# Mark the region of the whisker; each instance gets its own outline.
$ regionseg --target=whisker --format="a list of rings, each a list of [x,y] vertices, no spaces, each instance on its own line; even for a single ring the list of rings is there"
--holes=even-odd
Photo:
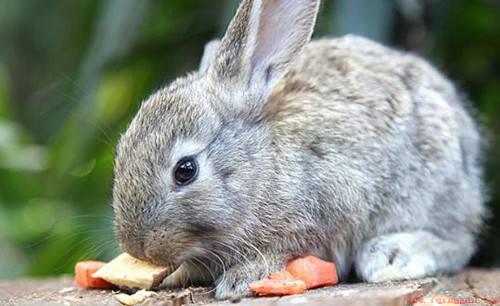
[[[266,275],[270,274],[270,267],[265,257],[261,251],[253,244],[247,241],[243,238],[238,238],[240,237],[233,236],[233,238],[237,238],[237,242],[238,241],[245,244],[251,248],[256,251],[256,252],[262,259],[264,263],[265,267]]]
[[[234,260],[241,265],[248,275],[250,275],[250,270],[249,266],[251,266],[251,261],[242,253],[231,245],[223,243],[218,241],[213,241],[215,242],[222,245],[227,248],[231,251],[235,252],[239,256],[233,257],[231,253],[225,251],[219,250],[219,251],[231,256],[232,258]],[[243,258],[246,262],[246,263],[242,260],[239,258]]]
[[[194,260],[200,264],[205,268],[212,278],[213,281],[217,280],[216,279],[216,278],[210,268],[203,262],[197,258],[192,258],[192,260]]]

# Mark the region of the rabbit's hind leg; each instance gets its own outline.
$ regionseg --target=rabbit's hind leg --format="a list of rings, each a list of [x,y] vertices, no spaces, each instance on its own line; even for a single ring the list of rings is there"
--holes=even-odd
[[[466,235],[460,235],[454,240],[447,240],[437,236],[431,232],[422,230],[423,231],[403,232],[381,235],[366,241],[359,251],[355,259],[355,265],[358,276],[365,281],[372,282],[379,282],[420,278],[435,275],[439,273],[450,273],[461,269],[468,261],[474,249],[472,236]]]

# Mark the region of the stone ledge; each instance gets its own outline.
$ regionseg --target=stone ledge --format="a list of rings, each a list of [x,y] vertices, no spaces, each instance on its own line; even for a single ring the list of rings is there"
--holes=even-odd
[[[500,305],[500,270],[469,269],[450,277],[429,278],[420,280],[374,284],[359,283],[353,284],[346,284],[309,291],[302,295],[268,298],[246,298],[236,303],[240,305],[299,305],[354,305],[385,306],[414,305],[422,306],[427,305]],[[50,279],[34,279],[7,281],[0,281],[0,305],[121,305],[114,297],[114,292],[106,290],[86,290],[74,286],[70,277],[63,277]],[[158,296],[147,299],[142,305],[177,305],[188,304],[235,305],[234,301],[216,301],[211,297],[209,289],[200,288],[174,292],[161,292]]]

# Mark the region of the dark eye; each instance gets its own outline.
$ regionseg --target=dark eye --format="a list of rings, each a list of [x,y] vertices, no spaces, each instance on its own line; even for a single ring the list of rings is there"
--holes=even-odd
[[[190,183],[195,180],[198,173],[198,165],[193,157],[185,157],[178,162],[175,168],[174,173],[174,177],[177,185],[186,185]]]

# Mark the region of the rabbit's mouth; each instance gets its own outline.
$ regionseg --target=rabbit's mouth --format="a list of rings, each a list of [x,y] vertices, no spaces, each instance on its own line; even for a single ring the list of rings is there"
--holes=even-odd
[[[173,270],[177,269],[181,264],[183,262],[179,261],[172,261],[161,258],[151,257],[147,257],[145,260],[153,264],[158,266],[171,268]]]
[[[156,249],[155,252],[150,254],[146,251],[147,262],[148,261],[160,266],[171,267],[179,267],[183,263],[189,261],[195,261],[206,256],[206,249],[202,248],[200,242],[193,241],[183,243],[180,247],[172,248],[166,247],[159,252]]]

